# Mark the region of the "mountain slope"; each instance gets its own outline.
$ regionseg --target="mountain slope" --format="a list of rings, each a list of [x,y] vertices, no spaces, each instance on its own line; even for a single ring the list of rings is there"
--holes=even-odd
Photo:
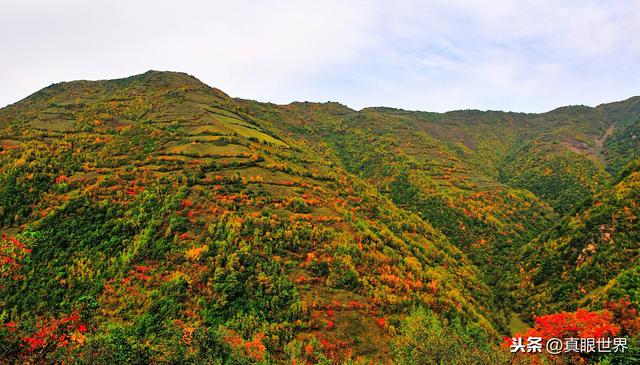
[[[591,200],[583,202],[583,206],[574,216],[566,216],[552,229],[539,236],[524,248],[519,261],[526,278],[521,285],[531,313],[540,313],[571,309],[588,304],[599,305],[606,299],[618,299],[628,294],[636,305],[638,304],[637,287],[637,264],[640,236],[640,232],[638,223],[640,194],[640,173],[637,160],[627,168],[619,177],[617,182],[610,188],[597,195]],[[624,292],[625,288],[631,292]]]
[[[31,249],[29,259],[2,283],[2,316],[28,335],[38,336],[38,323],[57,321],[60,315],[80,311],[86,335],[100,356],[111,356],[114,337],[131,344],[129,351],[119,355],[145,358],[153,362],[169,361],[176,356],[199,361],[216,358],[285,360],[290,354],[284,347],[300,347],[319,337],[344,348],[334,357],[359,356],[387,360],[394,322],[414,304],[426,305],[442,314],[451,312],[481,324],[488,333],[497,334],[487,315],[489,289],[477,277],[479,272],[448,239],[414,214],[404,211],[359,179],[276,128],[277,119],[269,122],[245,113],[236,101],[184,74],[152,72],[122,80],[66,83],[51,86],[1,111],[2,131],[0,210],[3,231]],[[11,356],[22,356],[15,344],[7,343]],[[212,353],[212,341],[219,344],[221,353]]]
[[[483,280],[493,288],[494,302],[511,303],[511,293],[507,283],[519,277],[519,269],[512,260],[528,242],[552,227],[551,222],[575,211],[582,203],[607,189],[619,169],[611,162],[612,149],[608,148],[621,132],[615,126],[621,128],[639,115],[635,108],[635,98],[625,102],[604,105],[594,108],[578,106],[559,108],[544,114],[462,111],[443,113],[412,112],[387,108],[371,108],[358,112],[333,104],[295,104],[281,108],[275,112],[256,103],[245,102],[256,115],[277,116],[296,137],[307,141],[319,153],[339,161],[346,170],[366,180],[400,207],[415,212],[442,232],[481,268]],[[496,320],[504,330],[510,315],[509,303]],[[618,153],[624,161],[632,157],[631,152],[623,151]]]
[[[448,323],[460,339],[483,338],[488,345],[468,356],[498,363],[509,357],[491,345],[535,315],[600,302],[636,292],[635,211],[637,173],[629,162],[638,156],[634,138],[640,118],[639,98],[592,108],[572,105],[541,114],[467,110],[436,114],[377,107],[356,111],[337,103],[297,103],[277,105],[233,98],[183,73],[152,71],[120,80],[68,82],[52,85],[0,111],[0,216],[3,265],[0,277],[0,318],[5,325],[0,333],[0,349],[10,361],[52,362],[165,363],[341,362],[347,360],[386,362],[408,353],[394,344],[410,342],[411,321],[436,320]]]

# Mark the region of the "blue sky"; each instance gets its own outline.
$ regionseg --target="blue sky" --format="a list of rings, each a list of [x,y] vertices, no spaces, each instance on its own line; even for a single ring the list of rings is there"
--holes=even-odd
[[[570,104],[595,105],[640,94],[640,1],[479,1],[461,0],[439,1],[174,1],[101,1],[60,0],[5,2],[0,17],[0,106],[15,102],[54,82],[81,79],[106,79],[138,74],[150,69],[184,71],[234,96],[278,103],[297,101],[338,101],[356,109],[368,106],[386,106],[429,111],[443,111],[467,108],[540,112]]]

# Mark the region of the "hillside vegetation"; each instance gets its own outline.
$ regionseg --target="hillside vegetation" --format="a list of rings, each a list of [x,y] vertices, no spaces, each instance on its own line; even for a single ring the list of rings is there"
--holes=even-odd
[[[500,344],[503,337],[533,326],[535,316],[583,308],[606,311],[615,300],[629,310],[640,308],[637,263],[640,225],[639,98],[595,107],[570,106],[539,114],[466,110],[435,114],[376,107],[357,111],[337,103],[297,103],[277,105],[233,98],[183,73],[152,71],[120,80],[67,82],[49,86],[0,112],[0,356],[6,363],[392,363],[530,363],[530,358],[514,356]],[[620,333],[635,339],[631,326],[613,323]],[[621,361],[616,356],[588,361]]]

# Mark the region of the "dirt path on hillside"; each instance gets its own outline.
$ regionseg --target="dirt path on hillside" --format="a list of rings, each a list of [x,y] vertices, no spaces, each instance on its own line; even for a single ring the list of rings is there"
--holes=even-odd
[[[604,143],[613,133],[615,129],[615,122],[613,122],[607,129],[604,134],[601,138],[595,138],[595,144],[596,148],[601,149],[603,148]]]

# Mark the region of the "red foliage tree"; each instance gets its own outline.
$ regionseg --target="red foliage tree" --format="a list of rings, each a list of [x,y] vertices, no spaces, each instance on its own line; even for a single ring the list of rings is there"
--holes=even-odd
[[[640,333],[640,317],[636,308],[634,308],[628,298],[620,298],[619,300],[606,302],[604,305],[605,309],[612,313],[614,322],[620,325],[621,331],[620,335],[625,335],[634,336]]]
[[[566,338],[570,337],[581,338],[597,338],[617,336],[620,332],[620,326],[613,322],[613,314],[607,310],[603,310],[598,312],[592,312],[585,309],[579,309],[575,312],[565,312],[535,317],[535,326],[519,337],[542,337],[544,341],[553,338]]]
[[[69,360],[75,350],[81,346],[84,341],[84,333],[88,330],[86,324],[82,323],[79,311],[74,311],[69,316],[42,322],[36,324],[37,330],[32,334],[22,337],[21,346],[22,347],[26,358],[35,358],[64,359]]]
[[[527,346],[529,337],[541,337],[543,349],[549,340],[553,338],[557,339],[578,338],[609,338],[618,336],[621,332],[621,327],[612,312],[606,309],[595,312],[584,309],[579,309],[575,312],[565,312],[535,317],[535,323],[534,327],[521,334],[516,334],[514,338],[522,338],[522,343]],[[571,357],[570,363],[584,363],[586,354],[574,352],[566,355]],[[565,363],[565,356],[553,356],[546,358],[551,363]],[[539,353],[530,353],[532,363],[540,363]],[[506,337],[503,347],[507,348],[512,345],[512,340]],[[543,351],[542,355],[546,355]]]
[[[10,277],[17,281],[20,278],[16,275],[18,270],[24,263],[28,261],[32,250],[27,245],[16,238],[11,236],[7,236],[3,234],[0,240],[0,278],[5,278]]]

